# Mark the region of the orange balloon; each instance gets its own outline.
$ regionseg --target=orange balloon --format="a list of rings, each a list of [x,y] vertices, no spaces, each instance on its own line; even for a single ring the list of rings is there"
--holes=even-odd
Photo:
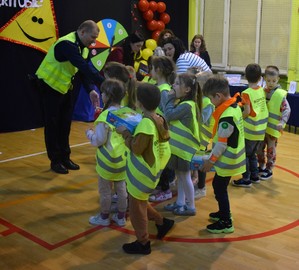
[[[158,22],[157,20],[157,28],[156,29],[160,31],[164,30],[165,29],[165,25],[163,21],[159,20]]]
[[[159,13],[163,13],[166,9],[166,4],[163,2],[158,2],[157,5],[157,10]]]
[[[149,9],[153,11],[154,13],[157,9],[157,2],[155,1],[150,1],[149,4]]]
[[[159,19],[165,23],[163,24],[168,24],[170,22],[170,18],[169,14],[164,12],[165,13],[161,13],[159,18],[161,18]]]
[[[148,30],[153,31],[157,29],[157,21],[156,20],[152,20],[148,22],[147,21],[147,26]]]
[[[152,35],[152,39],[156,40],[157,41],[160,34],[160,32],[161,31],[157,30],[153,32]]]
[[[140,11],[144,12],[148,10],[149,8],[149,2],[146,0],[140,0],[138,3],[138,7]]]
[[[148,9],[147,11],[143,12],[143,17],[146,21],[150,21],[154,18],[154,14],[152,10]]]

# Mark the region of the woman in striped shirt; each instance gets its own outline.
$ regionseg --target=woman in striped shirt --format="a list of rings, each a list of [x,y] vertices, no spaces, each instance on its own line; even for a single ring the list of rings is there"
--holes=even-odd
[[[187,51],[181,39],[180,39],[176,37],[170,37],[166,39],[165,39],[163,43],[163,49],[165,53],[165,55],[169,57],[176,63],[177,69],[177,73],[182,73],[187,72],[189,68],[196,67],[199,71],[200,72],[212,72],[208,65],[206,63],[201,57],[197,55]]]

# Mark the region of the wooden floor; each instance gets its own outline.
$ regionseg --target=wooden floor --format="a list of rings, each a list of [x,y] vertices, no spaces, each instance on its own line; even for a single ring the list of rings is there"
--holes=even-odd
[[[204,230],[208,222],[208,212],[218,211],[211,184],[212,173],[207,176],[207,197],[196,201],[197,213],[195,217],[178,217],[163,211],[163,207],[166,203],[157,204],[156,208],[166,216],[175,219],[176,225],[163,241],[154,240],[154,236],[156,232],[154,224],[150,224],[149,230],[152,236],[152,254],[145,256],[124,254],[121,247],[123,243],[136,240],[129,220],[123,230],[113,225],[107,228],[95,227],[88,224],[89,217],[98,211],[97,177],[95,171],[94,148],[89,145],[85,137],[85,129],[92,125],[87,123],[73,122],[71,138],[72,150],[72,159],[81,165],[81,171],[72,171],[67,175],[59,175],[49,171],[49,162],[45,153],[42,129],[0,134],[0,270],[23,269],[54,270],[65,269],[71,270],[108,269],[150,270],[171,269],[230,269],[272,269],[299,269],[299,135],[285,132],[279,142],[277,163],[273,179],[255,185],[249,189],[229,187],[232,214],[234,218],[235,233],[227,235],[213,235]]]

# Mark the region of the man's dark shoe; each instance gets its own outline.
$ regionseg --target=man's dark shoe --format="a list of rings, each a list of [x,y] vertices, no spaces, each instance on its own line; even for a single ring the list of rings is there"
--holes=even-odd
[[[157,239],[163,239],[164,236],[170,231],[174,224],[174,220],[166,219],[168,218],[163,218],[163,224],[161,225],[157,225],[156,223],[157,231],[158,231],[157,235]]]
[[[68,174],[68,170],[65,166],[60,163],[51,163],[51,170],[57,173],[62,174]]]
[[[149,241],[144,245],[139,242],[136,240],[135,242],[124,244],[122,247],[125,252],[129,254],[140,254],[147,255],[151,253],[151,250],[150,241]]]
[[[65,167],[70,170],[79,170],[80,168],[80,166],[76,164],[71,160],[70,159],[68,160],[62,162],[62,163],[64,166]]]

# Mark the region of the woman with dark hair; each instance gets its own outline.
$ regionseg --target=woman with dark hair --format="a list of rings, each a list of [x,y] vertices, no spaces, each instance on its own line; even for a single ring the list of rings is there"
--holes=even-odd
[[[121,46],[112,48],[111,52],[106,62],[114,61],[117,62],[134,67],[134,62],[142,57],[141,54],[141,48],[143,47],[145,39],[142,35],[142,34],[138,32],[134,32],[127,37],[124,42]]]
[[[184,45],[182,40],[176,37],[170,37],[166,39],[165,39],[163,43],[163,49],[165,53],[165,55],[169,57],[176,63],[177,69],[177,73],[182,73],[187,72],[189,68],[196,67],[201,72],[212,72],[208,65],[206,63],[202,58],[195,54],[187,51]]]
[[[199,56],[205,61],[207,65],[211,68],[211,63],[209,54],[206,48],[206,44],[204,39],[202,35],[198,34],[193,37],[193,38],[190,45],[190,52],[191,52]]]

